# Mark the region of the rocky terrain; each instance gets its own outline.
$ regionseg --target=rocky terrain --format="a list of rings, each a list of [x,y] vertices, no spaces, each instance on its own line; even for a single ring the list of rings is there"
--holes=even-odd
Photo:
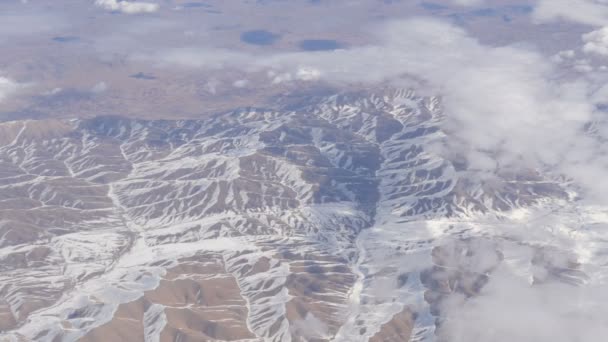
[[[362,91],[284,100],[283,109],[241,108],[197,120],[140,120],[111,116],[77,120],[36,120],[0,123],[0,341],[429,341],[442,337],[443,301],[452,294],[476,297],[497,265],[509,265],[531,283],[556,280],[582,284],[590,280],[575,256],[557,264],[544,240],[519,241],[499,228],[517,220],[520,213],[543,215],[559,206],[571,228],[603,221],[571,203],[573,194],[564,183],[531,170],[516,170],[487,179],[472,177],[465,162],[444,158],[436,146],[450,140],[442,128],[443,115],[440,99],[423,97],[406,90],[389,90],[375,95]],[[580,241],[597,240],[597,233],[581,233]],[[570,210],[578,210],[576,222],[568,220]]]

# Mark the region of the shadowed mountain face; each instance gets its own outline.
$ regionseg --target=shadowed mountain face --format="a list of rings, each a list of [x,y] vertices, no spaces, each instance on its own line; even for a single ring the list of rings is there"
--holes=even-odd
[[[113,117],[68,121],[19,121],[0,124],[0,327],[1,337],[42,341],[401,341],[424,341],[435,334],[438,298],[454,289],[454,278],[469,282],[459,291],[474,296],[483,285],[484,277],[495,265],[476,270],[466,269],[468,260],[448,256],[466,247],[440,246],[446,236],[468,240],[472,228],[462,224],[485,215],[495,218],[507,211],[567,197],[561,186],[528,172],[500,176],[484,183],[467,180],[465,172],[440,156],[434,146],[445,141],[439,99],[420,97],[409,91],[391,91],[381,95],[351,93],[309,98],[283,110],[241,109],[194,121],[145,121]],[[464,270],[445,272],[451,261]],[[500,263],[504,253],[492,250],[496,264]]]

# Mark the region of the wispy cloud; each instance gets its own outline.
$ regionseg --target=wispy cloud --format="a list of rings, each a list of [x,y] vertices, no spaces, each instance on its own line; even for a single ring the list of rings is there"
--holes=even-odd
[[[107,10],[113,11],[117,11],[128,14],[149,13],[155,12],[159,10],[160,6],[156,3],[131,1],[121,0],[96,0],[95,3],[97,6]]]
[[[589,25],[600,26],[604,25],[608,23],[608,2],[600,0],[538,0],[537,4],[533,13],[534,18],[538,21],[543,22],[561,20],[565,20]]]
[[[562,20],[584,24],[588,25],[601,26],[608,24],[608,1],[600,0],[529,0],[528,3],[532,4],[533,12],[533,18],[538,22],[550,22]],[[487,0],[449,0],[450,3],[461,6],[478,6],[482,5],[492,7],[493,1]]]

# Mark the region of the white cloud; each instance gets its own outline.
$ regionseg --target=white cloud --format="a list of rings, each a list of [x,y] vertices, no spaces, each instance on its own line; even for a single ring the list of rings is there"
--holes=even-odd
[[[322,339],[327,339],[331,338],[331,334],[328,331],[329,329],[325,323],[310,312],[308,312],[304,319],[295,320],[290,327],[291,332],[297,336],[301,336],[311,340]]]
[[[554,283],[531,285],[528,281],[515,274],[506,267],[502,267],[490,276],[490,281],[478,296],[467,300],[461,297],[455,296],[445,305],[444,310],[449,319],[445,321],[444,330],[452,342],[507,342],[511,341],[526,342],[553,342],[594,341],[608,333],[608,310],[604,304],[608,298],[605,287],[583,287]]]
[[[590,54],[596,54],[602,56],[608,56],[608,26],[588,33],[583,35],[582,38],[584,42],[583,51]]]
[[[307,67],[301,67],[297,69],[296,74],[296,78],[299,80],[308,81],[312,81],[319,80],[321,77],[321,73],[318,69]]]
[[[0,103],[4,101],[10,96],[16,93],[16,92],[24,87],[23,85],[18,83],[14,81],[9,78],[4,77],[0,77]]]
[[[108,85],[104,82],[102,81],[96,84],[91,88],[91,92],[96,94],[100,94],[104,92],[108,89]]]
[[[63,89],[59,87],[56,87],[50,90],[46,91],[45,91],[41,94],[44,96],[53,96],[58,94],[62,92],[63,90]]]
[[[554,62],[559,63],[573,59],[576,55],[576,52],[573,50],[564,50],[559,52],[555,55],[552,58]]]
[[[203,87],[203,89],[207,92],[211,94],[215,94],[217,93],[217,89],[221,84],[218,80],[214,79],[211,79],[207,81]]]
[[[591,64],[589,60],[584,59],[580,59],[575,61],[573,65],[573,69],[579,72],[584,73],[589,73],[594,71],[594,68]]]
[[[248,86],[249,85],[249,81],[246,79],[241,79],[233,82],[233,86],[236,88],[244,88]]]
[[[128,14],[147,13],[156,12],[160,7],[158,4],[146,2],[134,2],[123,0],[96,0],[95,3],[97,6],[107,10],[113,11],[117,11],[122,12]]]

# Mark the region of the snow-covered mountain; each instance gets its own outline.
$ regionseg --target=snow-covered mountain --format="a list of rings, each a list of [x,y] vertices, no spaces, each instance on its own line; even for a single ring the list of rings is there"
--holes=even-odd
[[[443,114],[440,99],[417,96],[413,91],[393,90],[378,94],[354,92],[286,101],[282,109],[244,108],[197,120],[151,121],[114,117],[74,120],[17,121],[0,124],[0,340],[29,341],[428,341],[439,339],[443,314],[441,302],[453,292],[475,297],[497,264],[506,265],[531,283],[551,278],[580,284],[595,281],[584,269],[603,264],[600,230],[582,228],[606,223],[605,213],[577,205],[567,184],[529,169],[483,178],[475,177],[463,162],[445,159],[437,146],[449,143],[449,132],[442,131]],[[546,234],[529,234],[526,241],[518,240],[513,224],[527,229],[556,208],[561,208],[559,224],[534,226],[536,233],[550,230],[591,254],[586,261],[575,251],[566,268],[542,256],[564,244],[544,240]]]

